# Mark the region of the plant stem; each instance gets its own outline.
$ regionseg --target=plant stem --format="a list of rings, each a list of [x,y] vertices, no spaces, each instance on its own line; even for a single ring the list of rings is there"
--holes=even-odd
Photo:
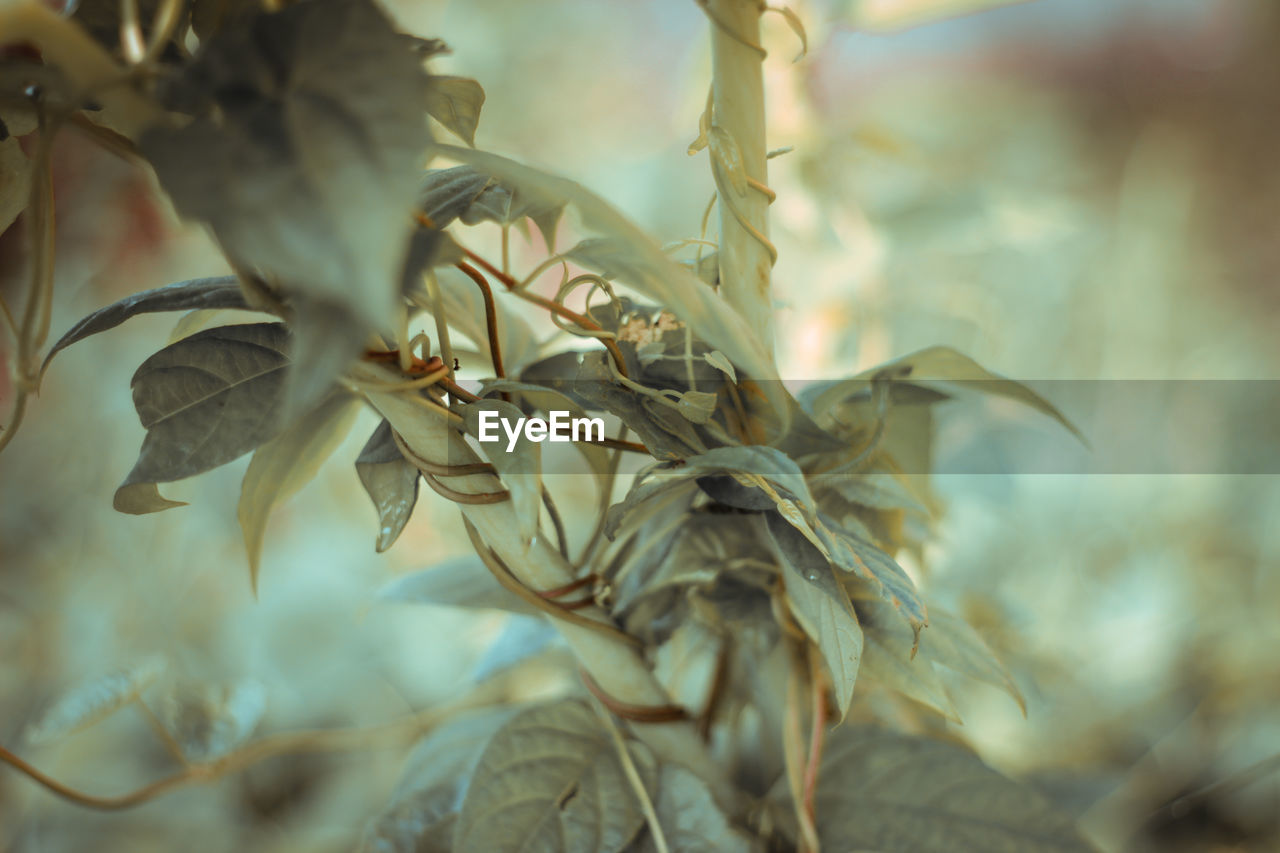
[[[760,46],[760,18],[764,6],[756,0],[699,0],[710,20],[712,47],[712,125],[725,131],[737,145],[746,177],[756,183],[741,194],[721,189],[718,200],[720,233],[719,250],[720,284],[726,299],[746,320],[768,352],[773,348],[773,311],[769,285],[775,250],[768,241],[768,196],[758,188],[767,186],[765,119],[762,63],[765,51]],[[713,171],[721,168],[712,152]],[[717,186],[726,183],[717,177]]]

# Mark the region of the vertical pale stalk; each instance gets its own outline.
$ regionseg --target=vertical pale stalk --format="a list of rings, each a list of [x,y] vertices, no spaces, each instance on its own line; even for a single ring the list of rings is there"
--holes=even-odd
[[[719,264],[721,288],[728,302],[746,319],[768,352],[773,350],[773,311],[769,288],[774,251],[768,241],[768,198],[763,189],[767,184],[765,118],[760,19],[764,6],[757,0],[700,0],[709,17],[712,42],[712,126],[722,129],[736,145],[746,177],[755,182],[741,193],[734,191],[718,176],[720,241]],[[713,169],[720,169],[715,148],[711,152]]]

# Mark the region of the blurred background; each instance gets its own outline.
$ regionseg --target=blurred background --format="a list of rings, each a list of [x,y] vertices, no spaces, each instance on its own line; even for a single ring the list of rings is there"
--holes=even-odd
[[[782,375],[800,380],[843,376],[931,344],[953,345],[995,371],[1021,379],[1278,380],[1280,357],[1280,7],[1272,0],[1037,0],[1009,5],[939,0],[796,1],[810,41],[807,57],[781,15],[765,15],[770,146],[795,148],[770,163]],[[251,595],[235,507],[246,459],[165,490],[191,506],[143,518],[115,514],[110,496],[131,465],[143,435],[127,390],[135,366],[167,341],[175,318],[150,316],[69,349],[54,364],[19,436],[0,461],[0,740],[58,779],[95,794],[121,794],[173,769],[140,715],[127,710],[52,745],[24,747],[24,730],[67,689],[163,654],[165,690],[221,690],[262,706],[260,730],[373,725],[463,694],[504,623],[500,615],[375,602],[377,590],[395,577],[468,551],[453,508],[424,489],[416,516],[393,550],[375,555],[376,518],[350,467],[374,421],[356,430],[314,482],[272,517],[257,600]],[[955,690],[965,738],[995,767],[1032,781],[1076,816],[1105,851],[1265,851],[1280,847],[1280,479],[1273,474],[940,476],[947,511],[927,556],[926,597],[962,610],[1003,655],[1028,699],[1027,716],[999,692],[966,682]],[[408,31],[444,38],[453,50],[433,70],[478,78],[488,92],[476,144],[580,180],[666,242],[695,236],[712,188],[705,156],[687,157],[710,77],[705,18],[694,2],[410,2],[390,4]],[[276,760],[116,816],[71,807],[8,771],[0,772],[0,851],[349,850],[390,797],[403,762],[400,749],[377,748]],[[59,261],[54,335],[91,310],[137,290],[225,270],[204,232],[178,224],[147,176],[68,133],[56,147]],[[1220,448],[1277,441],[1276,420],[1221,417],[1199,440]],[[21,221],[0,238],[0,287],[14,305],[23,273]],[[546,249],[514,240],[515,268],[530,268]],[[520,689],[548,689],[545,670]]]

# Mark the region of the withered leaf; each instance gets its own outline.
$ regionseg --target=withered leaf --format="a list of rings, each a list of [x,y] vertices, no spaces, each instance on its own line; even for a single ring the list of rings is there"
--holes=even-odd
[[[483,753],[462,806],[454,841],[455,849],[502,853],[537,850],[577,853],[617,853],[636,836],[645,822],[610,735],[590,707],[574,700],[563,700],[523,710],[495,734]],[[654,771],[645,751],[635,750],[632,756],[643,776]]]
[[[63,335],[52,347],[45,359],[45,368],[59,351],[92,335],[114,328],[134,316],[147,313],[212,309],[249,309],[237,279],[229,276],[188,280],[137,293],[92,313],[81,320]]]
[[[103,676],[68,692],[46,711],[43,716],[26,730],[25,739],[30,744],[46,743],[93,724],[133,701],[163,673],[167,662],[158,656],[148,658],[132,667]]]
[[[429,79],[420,62],[373,0],[310,0],[273,13],[260,12],[212,35],[178,77],[168,81],[169,107],[195,115],[186,126],[155,128],[144,135],[139,143],[181,215],[208,223],[226,251],[245,265],[276,275],[290,291],[321,297],[341,306],[363,326],[372,330],[391,323],[399,291],[399,274],[412,225],[417,180],[430,139],[425,115],[411,107],[426,102]]]
[[[771,512],[767,515],[768,532],[783,573],[787,597],[792,613],[803,630],[819,646],[832,678],[832,686],[842,716],[847,712],[863,658],[863,632],[846,591],[837,578],[829,561],[796,528],[777,513]]]
[[[1070,818],[1059,812],[1036,792],[995,772],[969,751],[957,745],[866,726],[845,726],[836,730],[829,739],[821,767],[816,795],[817,830],[824,850],[874,850],[886,853],[1085,853],[1094,849],[1077,834]]]
[[[419,483],[419,470],[404,458],[394,440],[389,422],[384,419],[375,430],[365,445],[355,463],[357,474],[365,490],[373,502],[379,518],[379,529],[375,549],[380,553],[391,547],[402,532],[412,513],[418,497]]]
[[[256,450],[244,477],[237,512],[248,554],[251,584],[256,593],[260,556],[267,523],[272,511],[313,478],[321,466],[343,440],[359,408],[359,399],[343,391],[335,391],[310,412]]]
[[[146,434],[137,462],[116,494],[115,507],[122,512],[155,511],[137,503],[137,493],[153,491],[155,483],[175,481],[225,464],[263,444],[276,432],[284,376],[288,366],[288,335],[282,323],[263,323],[221,327],[200,332],[168,346],[146,359],[132,378],[133,400]]]
[[[426,105],[427,113],[441,123],[445,128],[471,146],[475,146],[475,135],[485,97],[484,89],[476,80],[468,78],[436,75],[431,78]]]

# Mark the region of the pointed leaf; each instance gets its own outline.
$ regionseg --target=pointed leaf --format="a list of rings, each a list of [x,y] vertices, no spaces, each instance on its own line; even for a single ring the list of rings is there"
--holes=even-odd
[[[124,512],[155,511],[158,494],[152,484],[181,479],[225,464],[261,445],[277,432],[278,412],[286,369],[288,336],[282,323],[225,326],[202,332],[166,347],[142,363],[132,381],[134,404],[147,433],[137,462],[117,493],[116,506]]]
[[[675,765],[663,765],[660,771],[657,796],[653,804],[669,850],[673,853],[750,853],[757,848],[750,836],[732,826],[713,798],[707,786],[694,773]],[[636,853],[656,853],[657,848],[651,836],[646,835]]]
[[[146,659],[137,665],[96,679],[65,694],[35,723],[26,730],[25,739],[29,744],[47,743],[97,722],[134,700],[162,674],[166,667],[166,661],[158,656]]]
[[[928,624],[927,608],[909,576],[888,554],[867,540],[823,517],[816,530],[834,564],[845,571],[851,571],[871,583],[872,587],[907,621],[913,632],[913,654],[918,644],[921,630]]]
[[[565,700],[532,708],[518,714],[493,737],[480,759],[460,814],[454,842],[455,849],[493,853],[541,850],[575,853],[617,853],[636,836],[645,822],[611,739],[594,712],[582,702]]]
[[[832,686],[842,717],[848,710],[863,657],[863,632],[848,596],[836,577],[828,560],[789,523],[774,512],[766,516],[771,541],[783,573],[787,597],[792,613],[803,630],[819,646],[832,678]]]
[[[275,507],[289,498],[314,477],[323,463],[344,439],[359,408],[358,399],[344,392],[335,392],[311,412],[301,418],[280,434],[256,450],[244,477],[237,513],[247,549],[252,586],[256,593],[260,553],[268,519]]]
[[[419,483],[419,470],[404,458],[394,440],[389,422],[384,419],[375,430],[357,458],[355,465],[359,479],[373,502],[379,518],[379,529],[375,549],[380,553],[391,547],[402,532],[412,514],[418,497]]]
[[[931,660],[912,653],[915,646],[914,636],[890,605],[880,600],[854,596],[853,601],[858,620],[862,627],[865,643],[862,671],[863,676],[905,696],[937,712],[950,721],[957,723],[962,722],[946,689],[933,667]]]
[[[921,654],[939,664],[966,676],[1002,689],[1016,701],[1025,716],[1027,711],[1024,697],[1007,669],[974,628],[959,616],[934,606],[930,611],[930,624],[920,646]]]
[[[92,335],[114,328],[134,316],[146,313],[211,309],[249,309],[238,281],[235,277],[224,276],[189,280],[137,293],[88,315],[69,330],[54,344],[45,359],[44,368],[59,351]]]
[[[432,76],[426,103],[427,112],[452,133],[471,146],[475,145],[475,135],[485,97],[483,87],[475,79],[447,76]]]
[[[451,169],[428,170],[423,182],[419,203],[423,212],[432,222],[436,229],[443,229],[468,210],[477,197],[490,183],[493,179],[469,166],[459,166]]]
[[[1094,849],[1079,837],[1071,820],[1033,790],[996,773],[966,749],[950,743],[863,726],[838,728],[831,736],[822,761],[816,796],[817,829],[824,850],[874,850],[886,853],[1086,853]]]

